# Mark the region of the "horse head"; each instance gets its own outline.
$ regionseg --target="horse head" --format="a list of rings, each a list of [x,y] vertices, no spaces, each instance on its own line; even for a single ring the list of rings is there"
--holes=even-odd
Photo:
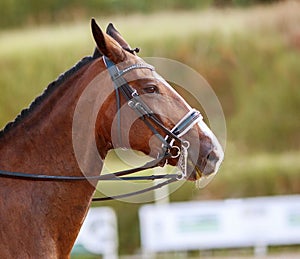
[[[194,181],[214,175],[218,170],[223,158],[223,150],[216,137],[202,119],[201,113],[193,109],[189,105],[167,82],[155,72],[154,68],[149,65],[136,55],[137,49],[132,49],[115,28],[110,23],[105,34],[92,19],[92,31],[98,50],[101,54],[104,63],[110,72],[111,80],[114,84],[115,89],[104,102],[97,116],[95,129],[96,141],[99,154],[104,158],[109,150],[115,148],[126,148],[140,151],[154,158],[161,157],[161,165],[168,164],[179,167],[185,171],[183,178]]]

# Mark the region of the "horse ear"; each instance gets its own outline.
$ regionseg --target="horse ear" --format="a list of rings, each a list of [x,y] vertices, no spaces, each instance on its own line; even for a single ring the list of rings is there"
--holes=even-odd
[[[115,63],[123,62],[126,57],[126,56],[122,48],[119,43],[106,34],[103,33],[101,29],[93,18],[91,21],[91,25],[92,33],[98,49],[100,53],[106,56],[110,59]]]
[[[119,43],[123,49],[127,50],[131,50],[131,48],[130,46],[121,35],[117,30],[112,23],[109,23],[109,24],[106,30],[106,33],[109,35]]]

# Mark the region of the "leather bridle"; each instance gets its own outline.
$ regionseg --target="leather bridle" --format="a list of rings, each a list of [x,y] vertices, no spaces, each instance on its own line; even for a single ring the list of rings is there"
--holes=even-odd
[[[190,110],[171,130],[165,127],[159,117],[155,115],[153,111],[148,107],[137,92],[125,79],[123,75],[135,69],[146,69],[154,71],[154,67],[145,63],[137,63],[129,66],[121,70],[107,57],[103,56],[103,60],[108,70],[114,85],[116,96],[117,109],[118,141],[122,143],[120,120],[120,110],[121,106],[120,97],[120,93],[124,96],[130,108],[134,110],[140,118],[161,142],[162,151],[158,154],[157,158],[147,163],[142,166],[126,170],[103,175],[91,176],[63,176],[39,174],[33,174],[0,170],[0,177],[36,181],[82,181],[89,180],[94,181],[131,180],[135,181],[142,180],[154,180],[163,179],[164,181],[150,187],[137,191],[124,194],[107,197],[93,198],[93,201],[102,201],[127,197],[147,192],[156,189],[187,177],[187,165],[189,142],[181,138],[184,135],[202,118],[200,112],[194,109]],[[164,174],[144,176],[127,176],[134,173],[166,164],[169,158],[178,159],[179,172],[175,174]],[[164,136],[158,131],[163,132]]]

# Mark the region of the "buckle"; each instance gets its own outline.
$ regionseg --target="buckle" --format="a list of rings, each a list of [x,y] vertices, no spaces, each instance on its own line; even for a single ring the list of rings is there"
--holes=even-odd
[[[181,150],[178,162],[178,168],[181,170],[178,173],[177,180],[182,180],[186,178],[187,176],[187,172],[188,154],[188,148],[190,147],[190,143],[189,142],[185,140],[186,141],[182,141]]]

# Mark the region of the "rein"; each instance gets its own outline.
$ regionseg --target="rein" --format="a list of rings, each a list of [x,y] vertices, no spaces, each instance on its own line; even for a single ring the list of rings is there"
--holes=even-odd
[[[118,137],[121,144],[122,142],[121,134],[120,111],[121,106],[120,99],[120,92],[126,99],[128,104],[139,116],[147,126],[162,143],[162,153],[158,154],[157,158],[139,167],[103,175],[91,176],[63,176],[39,174],[33,174],[18,172],[11,172],[0,169],[0,177],[23,180],[38,181],[55,181],[68,182],[92,180],[101,181],[128,180],[126,181],[152,180],[165,179],[165,181],[144,189],[128,193],[107,197],[93,198],[92,201],[105,201],[115,199],[123,198],[148,192],[185,178],[187,175],[187,165],[189,142],[180,138],[189,131],[202,117],[199,111],[192,109],[170,130],[164,126],[162,122],[147,105],[143,101],[135,89],[130,86],[123,76],[125,74],[135,69],[147,69],[154,71],[154,67],[145,63],[140,63],[134,64],[120,71],[117,66],[107,57],[103,56],[103,60],[109,72],[115,88],[117,108],[118,130]],[[169,158],[178,158],[178,166],[180,170],[177,174],[165,174],[142,176],[127,176],[134,173],[166,164]],[[153,124],[167,136],[162,136],[152,124]],[[174,145],[175,142],[180,143],[180,147]]]

